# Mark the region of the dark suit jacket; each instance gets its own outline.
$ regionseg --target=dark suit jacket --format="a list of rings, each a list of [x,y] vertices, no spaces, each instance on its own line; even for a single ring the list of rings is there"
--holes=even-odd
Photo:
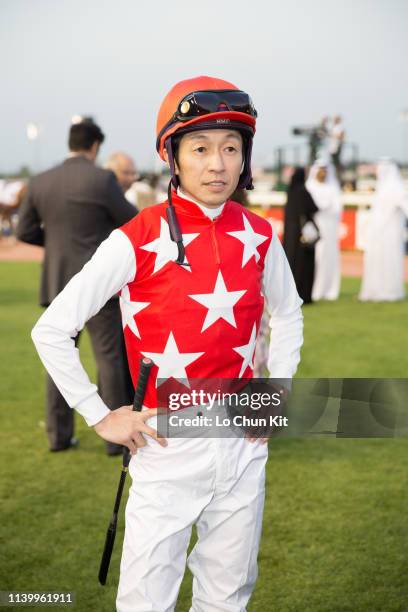
[[[137,209],[126,200],[113,172],[98,167],[84,156],[76,156],[65,160],[62,164],[35,177],[31,180],[27,194],[20,208],[17,236],[20,240],[32,244],[45,246],[45,252],[40,291],[40,304],[46,307],[92,256],[102,241],[108,237],[112,230],[124,224],[137,214]]]

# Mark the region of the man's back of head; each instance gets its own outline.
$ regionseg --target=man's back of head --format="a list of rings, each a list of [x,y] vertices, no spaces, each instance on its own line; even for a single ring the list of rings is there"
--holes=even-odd
[[[100,145],[104,142],[105,136],[100,127],[95,123],[91,117],[75,117],[70,128],[69,133],[68,144],[71,154],[78,155],[84,155],[94,162],[96,160]]]

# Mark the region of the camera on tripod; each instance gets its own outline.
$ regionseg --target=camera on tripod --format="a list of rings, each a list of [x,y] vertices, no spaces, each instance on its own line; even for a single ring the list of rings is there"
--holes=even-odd
[[[292,134],[295,136],[306,136],[310,137],[311,136],[318,135],[322,128],[319,126],[297,126],[292,128]]]

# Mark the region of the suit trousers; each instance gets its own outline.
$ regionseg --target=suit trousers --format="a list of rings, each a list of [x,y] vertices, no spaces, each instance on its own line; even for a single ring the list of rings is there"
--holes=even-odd
[[[145,436],[148,443],[132,457],[129,468],[132,481],[126,508],[126,522],[117,601],[117,612],[173,612],[184,573],[186,562],[193,575],[193,596],[190,612],[244,612],[257,578],[257,557],[261,532],[265,485],[265,466],[269,448],[259,442],[251,443],[242,438],[169,438],[167,447],[163,448],[154,440]],[[193,524],[197,528],[197,542],[187,560],[187,552]],[[154,428],[154,418],[146,422]]]
[[[115,298],[108,301],[98,314],[93,317],[87,322],[86,326],[90,336],[97,367],[98,375],[97,379],[98,391],[106,405],[112,410],[133,403],[134,390],[129,371],[122,328],[119,300]],[[46,425],[50,449],[55,450],[67,448],[74,433],[74,410],[69,407],[51,378],[47,375],[47,394]],[[107,443],[108,450],[116,445]],[[77,346],[79,339],[79,333],[75,340]]]

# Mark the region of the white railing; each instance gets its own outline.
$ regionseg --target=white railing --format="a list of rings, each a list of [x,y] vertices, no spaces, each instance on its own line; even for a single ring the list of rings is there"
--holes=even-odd
[[[286,192],[256,190],[247,192],[249,203],[254,206],[260,206],[264,207],[275,206],[281,206],[286,204],[287,195]],[[371,205],[374,192],[353,191],[355,192],[346,192],[342,193],[342,201],[344,206],[351,206],[366,207]]]

